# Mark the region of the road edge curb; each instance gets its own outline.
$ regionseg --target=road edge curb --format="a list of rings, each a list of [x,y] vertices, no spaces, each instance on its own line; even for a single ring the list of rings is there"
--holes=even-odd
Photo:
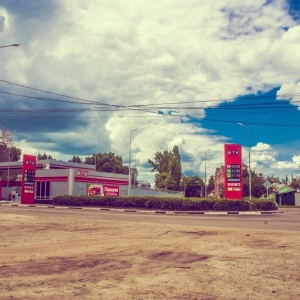
[[[277,211],[171,211],[151,210],[127,209],[112,208],[94,207],[69,206],[42,205],[26,204],[18,204],[4,203],[0,203],[0,206],[24,207],[37,208],[49,208],[53,209],[58,208],[62,209],[81,210],[96,210],[105,211],[135,213],[148,213],[157,214],[190,215],[246,215],[271,215],[277,213]]]

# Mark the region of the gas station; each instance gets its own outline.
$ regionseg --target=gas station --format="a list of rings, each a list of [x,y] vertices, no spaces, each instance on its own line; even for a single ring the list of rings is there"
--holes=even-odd
[[[74,195],[83,196],[87,195],[94,196],[107,196],[111,195],[116,196],[126,196],[128,188],[128,175],[101,172],[95,171],[95,166],[87,164],[59,161],[47,159],[48,160],[36,160],[35,156],[23,154],[23,161],[13,162],[4,162],[0,163],[0,199],[7,200],[17,201],[23,204],[33,204],[35,200],[52,200],[54,196],[63,195]]]

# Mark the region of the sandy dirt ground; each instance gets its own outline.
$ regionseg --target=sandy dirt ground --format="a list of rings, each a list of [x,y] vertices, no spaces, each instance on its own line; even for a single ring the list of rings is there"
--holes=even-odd
[[[54,218],[43,218],[9,215],[1,215],[0,224],[0,299],[157,299],[300,299],[300,239],[299,232],[248,230],[233,230],[213,228],[117,222],[111,222],[99,220],[66,220]]]

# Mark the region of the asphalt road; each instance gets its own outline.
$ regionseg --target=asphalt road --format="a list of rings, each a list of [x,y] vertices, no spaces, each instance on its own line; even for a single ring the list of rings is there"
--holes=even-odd
[[[300,231],[300,209],[294,208],[284,209],[280,209],[274,213],[265,215],[186,215],[160,214],[133,212],[127,212],[105,211],[98,209],[83,209],[65,208],[41,206],[32,207],[28,206],[14,206],[1,204],[0,209],[0,223],[1,221],[1,214],[23,215],[30,216],[36,216],[46,218],[52,218],[91,219],[124,222],[150,223],[161,224],[169,224],[195,226],[203,226],[227,228],[261,229],[266,230],[277,230]]]

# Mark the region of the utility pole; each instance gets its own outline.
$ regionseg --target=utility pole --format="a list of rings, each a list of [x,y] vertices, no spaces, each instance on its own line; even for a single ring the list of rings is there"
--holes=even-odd
[[[249,165],[249,198],[250,202],[252,198],[251,194],[252,192],[251,184],[252,180],[251,179],[251,169],[250,165],[251,161],[251,154],[250,137],[250,128],[245,125],[242,123],[238,123],[239,126],[242,126],[246,128],[247,129],[248,137],[248,157],[249,163],[248,161]]]
[[[131,161],[131,145],[132,133],[138,130],[136,129],[135,129],[131,131],[130,134],[129,149],[129,167],[128,182],[128,196],[132,195],[131,194],[131,165],[130,167]]]

